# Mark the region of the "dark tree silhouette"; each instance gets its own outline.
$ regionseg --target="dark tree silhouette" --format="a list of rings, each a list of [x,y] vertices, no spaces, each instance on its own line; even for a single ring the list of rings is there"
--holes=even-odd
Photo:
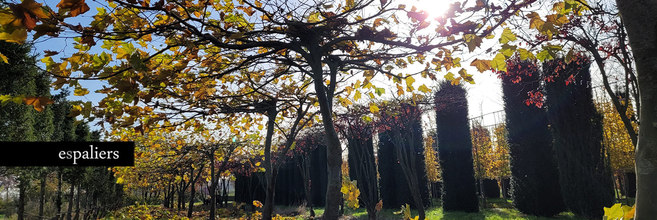
[[[471,134],[470,133],[468,117],[468,108],[465,89],[461,86],[453,85],[449,82],[442,82],[439,89],[435,95],[438,149],[443,182],[442,191],[442,202],[444,211],[454,211],[477,212],[479,208],[476,192],[473,164]]]
[[[508,140],[510,151],[512,197],[514,206],[520,211],[527,214],[542,216],[552,216],[566,210],[560,192],[558,168],[556,163],[552,146],[552,137],[548,127],[548,122],[546,110],[530,104],[534,101],[528,94],[540,94],[541,84],[540,74],[537,65],[531,62],[511,61],[507,64],[508,71],[500,75],[502,79],[503,97],[505,104],[506,122],[508,134]]]
[[[590,61],[582,56],[567,64],[562,60],[555,60],[545,63],[543,67],[544,77],[551,82],[546,83],[546,100],[548,116],[554,140],[554,147],[558,164],[562,195],[567,208],[576,214],[591,218],[600,219],[603,214],[603,207],[612,206],[614,197],[610,169],[605,159],[602,144],[602,125],[601,116],[597,111],[593,103],[592,95],[591,80],[589,69]]]

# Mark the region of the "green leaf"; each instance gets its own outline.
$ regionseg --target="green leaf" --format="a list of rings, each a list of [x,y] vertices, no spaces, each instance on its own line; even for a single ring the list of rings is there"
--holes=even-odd
[[[505,44],[509,42],[515,41],[517,39],[515,34],[508,28],[505,28],[499,40],[500,43]]]
[[[379,96],[383,95],[385,93],[385,89],[383,88],[375,88],[375,93]]]
[[[506,59],[504,55],[502,53],[498,53],[491,62],[491,67],[496,70],[501,71],[507,71],[506,63]]]
[[[144,71],[148,69],[144,63],[143,62],[139,54],[140,53],[133,53],[129,58],[128,62],[135,70],[140,71]]]
[[[12,98],[11,95],[0,95],[0,104],[5,105],[9,100],[10,102]]]
[[[533,53],[525,49],[521,48],[517,49],[517,51],[520,56],[520,59],[524,61],[525,60],[535,60],[536,58]]]
[[[511,57],[515,52],[517,47],[518,46],[513,46],[506,44],[505,44],[501,46],[503,47],[498,51],[500,52],[507,58]]]
[[[537,52],[536,58],[542,62],[546,62],[544,61],[549,60],[553,59],[553,58],[549,52],[548,50],[543,50],[538,53]]]
[[[566,55],[565,57],[565,61],[568,65],[574,58],[574,52],[572,48]]]

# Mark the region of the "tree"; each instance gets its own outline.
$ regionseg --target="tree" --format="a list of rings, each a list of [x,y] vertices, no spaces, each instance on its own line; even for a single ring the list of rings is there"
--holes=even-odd
[[[496,156],[496,159],[494,164],[492,174],[498,178],[499,184],[502,191],[502,196],[505,198],[511,197],[509,195],[511,170],[510,165],[510,149],[508,141],[508,133],[506,128],[506,124],[498,124],[493,130],[493,136],[495,140],[495,144],[496,148],[495,152]]]
[[[542,31],[526,32],[525,36],[518,36],[532,47],[554,44],[560,45],[567,61],[571,60],[577,52],[584,52],[591,56],[592,60],[595,64],[602,80],[602,88],[606,92],[615,111],[619,112],[621,121],[633,144],[636,145],[637,133],[631,124],[636,123],[636,118],[627,117],[628,107],[632,107],[631,102],[623,101],[616,93],[615,89],[620,89],[626,94],[631,95],[636,107],[640,108],[641,103],[639,98],[636,71],[633,64],[634,60],[628,44],[627,34],[625,30],[625,25],[618,15],[618,10],[612,2],[595,0],[590,2],[583,2],[582,11],[560,18],[569,21],[565,23],[559,23],[551,28],[543,28]],[[564,3],[556,2],[552,10],[565,10]],[[538,14],[531,14],[529,22],[539,22]],[[546,21],[555,21],[554,16],[547,15]],[[618,88],[611,88],[614,84]],[[527,23],[526,18],[522,23]]]
[[[386,176],[381,177],[381,182],[387,182],[386,187],[381,190],[384,205],[389,202],[392,206],[402,206],[412,200],[413,204],[418,211],[420,220],[425,218],[425,207],[429,202],[427,185],[428,183],[425,173],[424,154],[424,142],[422,139],[422,129],[420,120],[421,112],[418,106],[409,103],[399,102],[391,102],[380,113],[380,117],[377,126],[380,130],[379,135],[379,161],[386,161],[382,155],[388,154],[389,159],[393,161],[391,169],[384,170],[380,170],[380,173],[387,172]],[[395,194],[387,198],[394,198],[386,201],[385,194]],[[384,180],[384,178],[393,180]]]
[[[506,128],[508,132],[508,141],[510,153],[512,198],[514,206],[521,212],[533,215],[546,216],[553,216],[565,210],[565,207],[559,183],[559,171],[555,157],[552,141],[552,136],[549,129],[546,109],[537,107],[534,102],[542,103],[542,98],[540,74],[536,63],[529,61],[521,61],[515,60],[507,64],[508,71],[499,74],[502,79],[503,98],[505,104],[506,122]]]
[[[469,123],[467,118],[468,108],[465,89],[461,86],[452,84],[449,82],[442,82],[439,89],[435,95],[437,132],[438,150],[442,172],[443,185],[442,199],[443,209],[446,211],[454,211],[477,212],[479,208],[476,193],[473,165],[472,148],[472,141],[469,130]]]
[[[44,73],[39,71],[35,66],[36,60],[30,53],[31,45],[27,44],[21,45],[0,41],[0,52],[8,62],[0,62],[0,99],[1,103],[0,116],[0,136],[0,141],[50,141],[54,130],[53,121],[53,110],[49,107],[38,111],[22,103],[28,98],[33,100],[40,96],[46,99],[50,96],[49,83],[50,78]],[[45,201],[45,179],[50,170],[42,168],[16,167],[10,169],[10,173],[17,176],[19,191],[18,212],[18,219],[25,219],[26,189],[33,179],[40,179],[40,199],[38,215],[43,217],[43,209]],[[23,96],[27,98],[18,97]]]
[[[655,74],[656,70],[651,58],[654,54],[651,48],[655,48],[655,21],[655,15],[651,13],[657,6],[656,2],[646,1],[629,1],[619,0],[617,2],[622,20],[625,24],[626,29],[636,66],[640,100],[642,104],[639,110],[639,135],[638,142],[636,146],[636,155],[637,191],[635,219],[639,220],[648,219],[657,215],[657,190],[652,187],[657,180],[657,166],[655,162],[657,159],[657,142],[654,141],[657,136],[657,127],[655,123],[657,115],[657,108],[654,107],[657,102],[657,88],[654,86],[657,81]]]
[[[347,142],[349,171],[349,176],[351,180],[357,181],[357,186],[360,192],[360,200],[366,208],[368,215],[368,219],[372,220],[377,218],[377,204],[379,204],[379,195],[377,179],[377,169],[374,151],[373,138],[374,126],[372,122],[368,122],[363,117],[368,117],[369,110],[357,107],[349,111],[352,113],[339,118],[339,131],[341,131],[342,136],[346,137]]]
[[[342,94],[336,94],[337,81],[353,74],[344,70],[362,70],[363,87],[372,88],[370,81],[375,73],[383,73],[393,79],[400,93],[404,93],[404,79],[408,90],[413,91],[414,74],[435,79],[428,67],[420,73],[402,74],[396,69],[406,67],[409,62],[433,63],[437,70],[459,68],[461,59],[452,57],[453,45],[466,43],[470,50],[479,46],[483,38],[488,36],[517,11],[533,1],[511,1],[503,6],[488,7],[455,3],[451,7],[455,11],[437,22],[439,27],[435,32],[421,30],[430,26],[426,13],[387,1],[348,1],[344,4],[323,1],[305,4],[282,1],[263,2],[258,1],[228,2],[152,2],[112,1],[99,10],[90,25],[78,26],[67,23],[68,18],[77,16],[87,11],[89,7],[83,2],[76,4],[68,1],[58,4],[58,12],[50,13],[50,9],[41,9],[38,3],[29,0],[21,4],[12,4],[14,10],[28,13],[29,18],[7,24],[1,39],[22,43],[26,30],[35,30],[35,36],[68,34],[60,29],[70,30],[80,37],[75,40],[79,51],[59,62],[49,58],[44,59],[49,73],[58,76],[55,87],[68,83],[81,95],[89,92],[78,84],[79,79],[94,79],[107,80],[109,87],[101,91],[109,95],[99,105],[97,116],[101,116],[111,123],[122,120],[122,126],[132,126],[141,129],[168,119],[161,114],[176,109],[184,118],[215,115],[223,104],[234,104],[231,98],[256,92],[252,90],[229,91],[231,86],[260,79],[266,75],[281,79],[294,79],[303,74],[311,79],[327,135],[329,178],[326,219],[337,219],[340,200],[340,143],[333,125],[332,113],[334,100],[346,103]],[[88,51],[103,40],[102,48],[112,53],[96,53]],[[92,107],[88,104],[79,107],[76,111],[89,116]],[[409,30],[393,34],[393,26],[404,23]],[[459,78],[471,81],[471,77],[463,68],[458,70]],[[127,105],[130,117],[120,117]],[[483,25],[477,25],[481,20],[494,21]],[[467,19],[459,23],[454,19],[462,16]],[[431,42],[436,37],[442,37],[441,41]],[[364,10],[378,6],[381,10]],[[166,45],[159,46],[163,40]],[[168,104],[160,105],[166,100]]]
[[[489,177],[488,176],[489,165],[492,165],[492,144],[489,131],[478,122],[475,122],[470,131],[472,140],[472,145],[473,165],[475,172],[475,179],[478,181],[479,193],[482,204],[486,203],[485,197],[484,183],[484,179]]]
[[[589,69],[590,61],[584,57],[578,57],[568,64],[562,60],[555,60],[545,63],[543,67],[543,73],[548,80],[553,82],[546,82],[546,104],[550,126],[554,140],[554,147],[559,168],[559,176],[562,194],[566,207],[576,214],[591,218],[598,218],[603,216],[603,207],[611,206],[614,198],[611,174],[602,144],[602,118],[595,108],[592,98],[590,73]]]
[[[612,103],[608,102],[596,101],[596,109],[603,115],[603,144],[607,153],[608,154],[612,170],[616,173],[633,172],[635,169],[634,162],[635,154],[635,150],[630,137],[626,131],[621,118],[618,113],[613,107]],[[627,109],[628,118],[634,117],[632,109]],[[637,124],[632,125],[637,128]]]

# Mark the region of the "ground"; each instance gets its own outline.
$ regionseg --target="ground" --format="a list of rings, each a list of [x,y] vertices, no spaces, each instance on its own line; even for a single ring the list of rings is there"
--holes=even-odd
[[[562,213],[555,217],[551,218],[531,216],[524,215],[511,207],[511,201],[503,199],[489,199],[486,208],[477,213],[449,212],[443,212],[442,208],[438,207],[432,207],[427,210],[426,215],[427,219],[462,220],[500,220],[504,219],[527,220],[546,220],[550,219],[573,220],[585,220],[575,216],[571,213]],[[175,211],[164,209],[159,206],[153,205],[137,205],[127,207],[115,212],[105,219],[123,219],[127,218],[136,219],[174,219],[185,219],[186,212],[176,213]],[[277,206],[274,212],[280,215],[281,219],[291,219],[293,220],[310,219],[308,210],[303,207],[289,207]],[[245,206],[238,207],[222,208],[217,212],[219,219],[247,219],[256,217],[258,213],[245,211]],[[364,208],[354,210],[346,208],[343,219],[347,220],[358,219],[367,219],[367,214]],[[384,220],[389,219],[393,220],[401,219],[400,215],[393,214],[396,210],[388,209],[384,209],[380,214],[378,219]],[[207,219],[207,211],[195,212],[193,219]],[[315,210],[316,216],[321,216],[324,210],[320,208]],[[413,216],[418,214],[413,210]]]

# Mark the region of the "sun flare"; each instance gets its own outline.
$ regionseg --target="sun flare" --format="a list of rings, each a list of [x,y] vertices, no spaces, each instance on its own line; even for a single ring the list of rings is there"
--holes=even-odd
[[[448,9],[450,5],[451,1],[449,0],[415,0],[417,1],[413,1],[412,5],[419,9],[419,10],[427,12],[429,16],[430,19],[437,18],[443,16]]]

